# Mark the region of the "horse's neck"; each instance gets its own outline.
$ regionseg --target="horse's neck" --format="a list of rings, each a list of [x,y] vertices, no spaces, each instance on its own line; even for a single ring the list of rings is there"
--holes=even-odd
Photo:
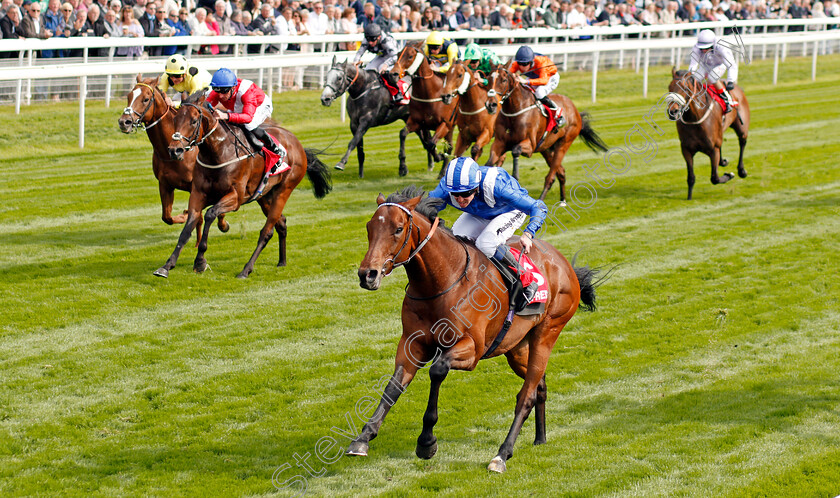
[[[361,73],[357,77],[351,78],[352,82],[348,87],[346,91],[351,98],[358,98],[368,87],[376,82],[375,80],[369,80],[368,71],[356,68]]]
[[[412,93],[417,94],[418,93],[424,97],[438,97],[442,90],[442,84],[438,85],[438,81],[427,60],[424,60],[415,73],[412,78]]]
[[[211,164],[218,164],[235,159],[237,152],[235,132],[234,128],[227,130],[221,121],[209,120],[207,125],[207,128],[198,146],[199,150],[199,156],[204,163]],[[243,138],[247,141],[247,136]]]
[[[465,252],[456,238],[443,230],[439,230],[431,237],[427,243],[405,267],[409,282],[410,294],[420,297],[432,296],[446,289],[454,283],[463,272],[466,264]],[[432,224],[422,216],[415,216],[415,222],[418,229],[412,244],[414,248],[427,236]]]
[[[533,102],[531,101],[533,96],[529,90],[525,89],[522,85],[518,85],[510,96],[505,102],[506,106],[503,103],[503,109],[507,112],[517,112],[535,104],[535,97]]]

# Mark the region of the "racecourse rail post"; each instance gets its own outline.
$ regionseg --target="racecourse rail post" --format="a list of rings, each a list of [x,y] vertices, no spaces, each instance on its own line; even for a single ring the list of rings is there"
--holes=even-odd
[[[774,52],[774,58],[773,79],[773,83],[774,87],[777,84],[778,76],[779,58],[780,44],[776,44]]]
[[[596,50],[593,54],[592,84],[591,85],[591,98],[593,103],[597,102],[596,101],[597,87],[597,77],[599,61],[599,57],[600,51]]]

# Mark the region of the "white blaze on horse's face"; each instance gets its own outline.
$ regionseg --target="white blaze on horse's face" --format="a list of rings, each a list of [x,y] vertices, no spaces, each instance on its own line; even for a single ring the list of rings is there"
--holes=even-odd
[[[418,51],[412,64],[406,69],[406,73],[413,76],[422,63],[424,56],[420,51]]]
[[[456,91],[460,94],[464,94],[469,86],[470,80],[470,73],[466,71],[465,71],[463,76],[464,76],[463,82],[461,84]]]
[[[381,223],[385,223],[385,219],[384,216],[380,216],[382,215],[378,216],[378,218]]]
[[[136,88],[131,92],[132,97],[131,101],[125,109],[123,113],[124,114],[131,114],[133,110],[133,107],[134,103],[137,99],[142,93],[141,89],[140,88]]]

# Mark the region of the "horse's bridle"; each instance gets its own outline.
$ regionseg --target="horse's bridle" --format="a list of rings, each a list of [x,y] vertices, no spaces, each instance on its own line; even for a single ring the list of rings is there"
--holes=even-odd
[[[336,98],[349,90],[355,82],[358,77],[360,73],[358,66],[354,64],[353,66],[355,69],[355,75],[350,81],[344,88],[340,90],[334,87],[329,84],[325,84],[325,88],[330,88],[335,94]],[[347,80],[348,76],[346,72],[343,72],[341,80],[343,82]],[[354,98],[351,95],[351,99],[355,100],[364,95],[364,93]],[[330,69],[330,71],[334,70],[338,70],[340,69],[336,66]]]
[[[411,237],[411,233],[414,226],[412,211],[400,204],[396,203],[384,202],[377,207],[377,210],[384,206],[394,206],[406,213],[409,219],[409,227],[403,242],[399,249],[395,252],[393,257],[387,258],[383,263],[382,270],[383,276],[388,276],[395,269],[409,263],[426,244],[430,239],[434,233],[438,225],[440,219],[436,218],[427,236],[420,243],[415,250],[411,252],[407,258],[401,262],[395,262],[395,258],[402,253]],[[389,261],[392,266],[390,270],[386,274],[385,269]]]
[[[133,107],[128,106],[124,109],[123,114],[128,114],[130,117],[133,113],[138,118],[130,121],[132,127],[132,131],[136,131],[142,123],[144,128],[148,130],[156,125],[167,115],[170,110],[168,106],[166,112],[159,118],[150,125],[144,125],[143,118],[152,107],[153,113],[156,109],[156,91],[160,91],[160,90],[147,84],[139,81],[135,86],[143,86],[149,88],[152,92],[152,96],[151,100],[141,114],[135,111]]]
[[[204,122],[205,116],[202,111],[202,110],[198,105],[191,103],[183,103],[180,105],[184,106],[193,107],[197,109],[199,113],[199,121],[194,130],[190,135],[189,140],[185,147],[185,151],[189,151],[194,147],[203,143],[209,136],[213,134],[218,127],[219,122],[217,119],[215,126],[208,132],[204,134],[200,141],[198,137],[201,128]],[[172,136],[172,140],[181,141],[187,140],[187,137],[185,137],[178,132],[175,132]]]
[[[499,99],[500,106],[503,105],[516,89],[522,84],[518,82],[513,74],[507,68],[500,68],[497,70],[504,71],[507,75],[505,81],[509,83],[510,88],[508,92]],[[539,106],[535,103],[512,113],[507,113],[500,109],[500,113],[507,117],[513,117],[518,116]],[[513,83],[509,82],[513,79]]]
[[[707,109],[705,113],[699,120],[691,122],[683,119],[685,111],[691,109],[690,105],[698,93],[705,93],[701,87],[700,91],[694,91],[696,85],[692,85],[691,97],[686,101],[684,97],[678,93],[670,92],[666,95],[665,99],[668,104],[677,103],[681,108],[679,115],[675,120],[687,125],[696,125],[704,122],[711,112],[713,102],[709,102],[706,98],[706,105]],[[693,73],[686,73],[679,82],[684,81]],[[666,113],[670,120],[670,113]]]

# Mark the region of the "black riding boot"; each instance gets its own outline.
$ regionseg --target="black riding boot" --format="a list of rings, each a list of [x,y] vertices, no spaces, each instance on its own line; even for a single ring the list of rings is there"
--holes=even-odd
[[[268,134],[265,129],[258,127],[251,131],[253,136],[257,139],[269,150],[275,154],[282,155],[282,151],[278,145]],[[283,159],[281,156],[281,162]]]
[[[511,302],[516,312],[521,311],[534,297],[540,285],[536,281],[532,281],[527,288],[523,288],[520,276],[525,274],[526,271],[516,259],[507,245],[499,245],[494,255],[490,259],[500,272],[507,283]]]
[[[548,95],[539,100],[544,104],[553,112],[556,117],[557,124],[556,127],[557,129],[562,128],[565,124],[565,116],[557,116],[560,110],[556,103],[550,99],[550,95]]]

